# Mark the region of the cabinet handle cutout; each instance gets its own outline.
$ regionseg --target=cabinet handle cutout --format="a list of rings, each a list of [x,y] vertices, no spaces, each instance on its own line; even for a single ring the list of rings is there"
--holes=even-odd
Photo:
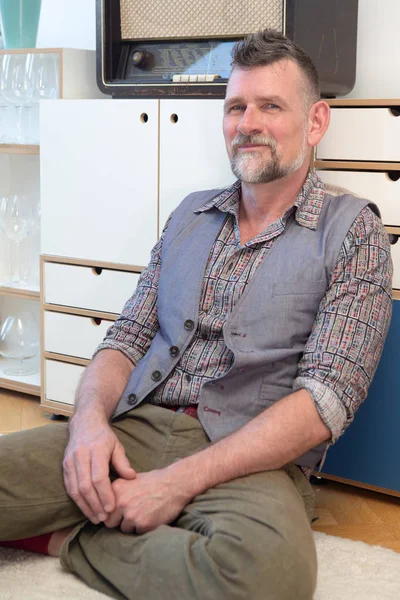
[[[101,275],[103,269],[100,267],[93,267],[92,269],[92,273],[95,275]]]
[[[393,234],[389,234],[389,239],[390,245],[394,245],[398,242],[399,236],[400,235]]]
[[[97,326],[101,325],[102,319],[98,318],[92,318],[90,319],[92,324],[92,325]]]
[[[147,123],[149,119],[148,115],[146,113],[142,113],[140,116],[140,119],[142,123]]]
[[[389,171],[387,174],[388,179],[394,182],[398,181],[400,178],[400,171]]]
[[[177,114],[173,113],[172,115],[171,113],[170,119],[171,123],[175,124],[177,123],[179,119]]]
[[[395,107],[390,107],[389,110],[392,115],[396,117],[399,117],[400,115],[400,106],[393,106]]]

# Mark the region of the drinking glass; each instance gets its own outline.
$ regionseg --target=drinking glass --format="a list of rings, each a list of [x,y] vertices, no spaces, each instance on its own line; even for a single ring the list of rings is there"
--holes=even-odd
[[[24,286],[32,290],[40,291],[40,264],[39,260],[40,250],[40,228],[41,216],[40,199],[31,198],[32,204],[32,222],[26,238],[22,243],[22,247],[20,250],[20,269],[19,274]]]
[[[6,143],[7,139],[6,133],[7,125],[7,117],[8,103],[5,95],[4,90],[6,86],[6,80],[4,74],[4,70],[3,65],[5,56],[3,54],[0,58],[0,143]]]
[[[16,142],[21,144],[25,142],[22,130],[22,113],[24,106],[30,106],[34,90],[34,86],[32,74],[33,57],[32,54],[11,54],[4,55],[3,66],[5,80],[3,93],[7,101],[15,106],[17,113],[17,129]]]
[[[46,54],[35,54],[33,61],[34,93],[35,100],[48,99],[57,99],[59,92],[59,75],[58,56],[50,53]]]
[[[19,267],[19,251],[20,243],[35,226],[35,216],[32,208],[32,204],[27,196],[19,195],[13,195],[9,197],[2,197],[0,205],[0,224],[9,239],[14,242],[15,254],[15,263],[14,270],[10,284],[14,286],[18,285],[22,287],[26,285],[20,276]]]
[[[35,54],[33,58],[33,65],[32,69],[33,77],[33,85],[34,89],[32,103],[38,103],[42,100],[51,99],[57,99],[59,96],[59,62],[58,55],[49,53]],[[34,143],[39,143],[39,110],[34,111],[35,120],[34,127]],[[33,106],[26,106],[27,109]],[[30,124],[30,120],[27,122]],[[29,131],[31,130],[30,126]]]
[[[37,372],[39,368],[24,365],[23,361],[37,356],[39,352],[39,330],[33,313],[24,311],[16,314],[7,316],[0,330],[0,355],[5,358],[18,361],[18,364],[9,366],[2,370],[5,375],[17,376],[30,375]]]

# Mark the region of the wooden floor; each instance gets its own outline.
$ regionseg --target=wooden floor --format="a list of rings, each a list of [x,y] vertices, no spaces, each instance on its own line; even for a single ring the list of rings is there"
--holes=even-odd
[[[330,481],[325,480],[319,485],[315,486],[316,496],[316,513],[318,517],[313,526],[314,530],[338,536],[362,541],[387,547],[400,553],[400,499],[382,494]],[[12,432],[48,424],[50,415],[42,412],[39,406],[39,401],[33,397],[0,389],[0,433],[6,434]]]

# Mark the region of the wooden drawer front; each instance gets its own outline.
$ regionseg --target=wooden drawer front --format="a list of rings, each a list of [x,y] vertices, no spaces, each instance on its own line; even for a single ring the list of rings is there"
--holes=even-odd
[[[81,376],[85,369],[85,367],[72,364],[49,360],[45,360],[45,399],[53,401],[73,405],[75,401],[75,393]]]
[[[394,271],[393,276],[393,289],[400,290],[400,237],[396,244],[391,245],[391,251],[393,262]]]
[[[384,224],[388,226],[400,226],[400,179],[396,181],[392,181],[386,172],[368,172],[346,171],[326,171],[322,170],[317,173],[325,183],[344,187],[360,197],[368,199],[376,203],[380,210]]]
[[[336,160],[396,161],[400,163],[400,118],[393,115],[389,109],[383,108],[338,108],[331,110],[331,122],[328,130],[318,146],[316,155],[317,159]]]
[[[119,314],[128,298],[133,294],[140,274],[102,269],[99,275],[92,268],[87,267],[54,263],[45,263],[44,292],[44,301],[47,303]]]
[[[109,326],[112,325],[113,321],[103,320],[95,320],[88,317],[78,316],[60,313],[45,311],[44,316],[44,348],[46,352],[51,352],[88,359],[91,359],[94,351],[103,339]]]

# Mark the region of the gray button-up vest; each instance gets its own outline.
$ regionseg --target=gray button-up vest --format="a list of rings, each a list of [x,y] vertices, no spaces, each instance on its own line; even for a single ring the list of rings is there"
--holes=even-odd
[[[293,215],[289,220],[284,231],[274,242],[223,327],[224,341],[234,355],[234,361],[227,374],[203,385],[199,396],[198,417],[210,439],[215,441],[235,431],[281,398],[291,393],[299,362],[314,322],[320,302],[326,291],[331,271],[335,267],[341,246],[350,227],[359,213],[369,202],[346,193],[336,197],[326,192],[316,231],[298,224]],[[190,194],[176,209],[168,226],[163,246],[158,298],[158,315],[160,327],[146,355],[139,361],[132,374],[114,414],[115,417],[139,405],[154,388],[167,378],[190,343],[196,331],[204,272],[211,249],[227,214],[215,208],[199,213],[194,211],[222,191],[212,190]],[[296,464],[313,467],[321,460],[326,446],[325,442],[298,459]]]

